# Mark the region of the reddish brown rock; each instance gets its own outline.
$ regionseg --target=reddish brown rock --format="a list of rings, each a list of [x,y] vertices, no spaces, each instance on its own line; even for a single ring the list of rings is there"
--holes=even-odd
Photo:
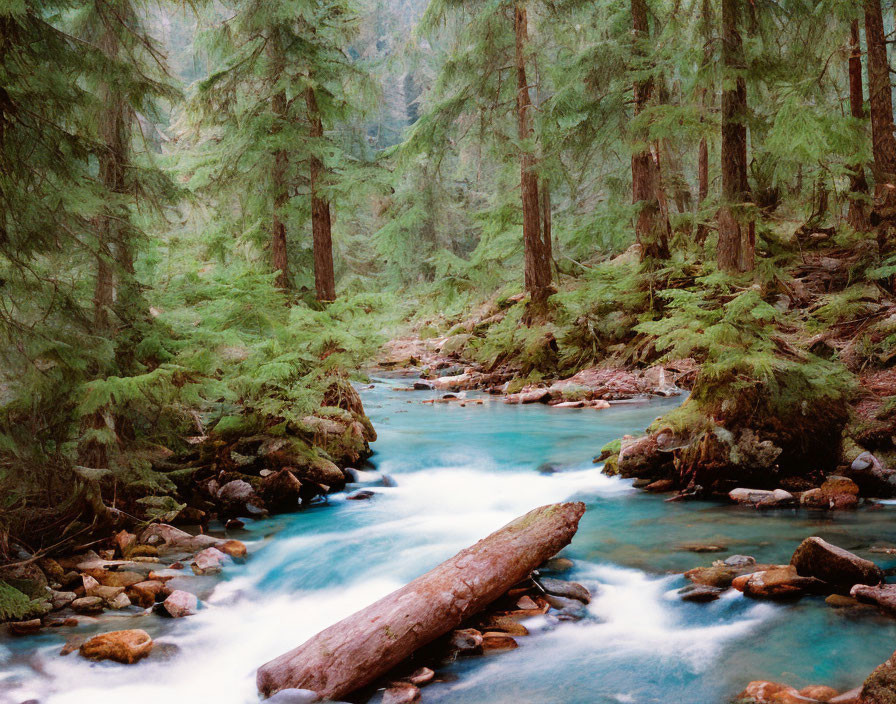
[[[484,653],[509,650],[517,648],[518,644],[514,638],[503,633],[493,632],[487,632],[483,634],[481,646]]]
[[[247,556],[247,549],[245,544],[240,541],[234,540],[229,540],[219,545],[215,548],[236,560],[244,560]]]
[[[148,580],[135,584],[128,588],[127,593],[132,602],[144,608],[150,607],[163,596],[166,589],[164,582],[159,580]]]
[[[414,684],[403,682],[392,683],[385,691],[382,700],[382,704],[412,704],[420,700],[420,690]]]
[[[830,584],[836,588],[847,590],[855,584],[876,585],[883,581],[884,574],[877,565],[850,552],[829,543],[818,537],[811,537],[804,540],[794,553],[790,562],[801,576],[814,577]]]
[[[149,655],[153,646],[153,642],[149,635],[143,630],[123,630],[106,633],[92,637],[79,648],[80,654],[86,658],[96,660],[103,660],[108,659],[125,664],[132,664]]]
[[[825,685],[811,685],[800,690],[799,694],[810,699],[825,703],[838,696],[839,692],[837,690]]]

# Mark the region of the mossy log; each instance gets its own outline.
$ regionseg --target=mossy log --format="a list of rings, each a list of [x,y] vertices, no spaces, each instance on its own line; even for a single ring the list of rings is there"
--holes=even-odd
[[[257,687],[266,697],[286,688],[312,689],[326,699],[339,699],[385,674],[416,651],[454,628],[492,603],[546,560],[571,542],[586,507],[579,501],[541,507],[524,515],[393,593],[316,635],[305,643],[260,667],[257,674]]]

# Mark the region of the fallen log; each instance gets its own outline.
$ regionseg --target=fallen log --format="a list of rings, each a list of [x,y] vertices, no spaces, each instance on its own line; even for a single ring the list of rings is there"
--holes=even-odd
[[[571,502],[540,507],[517,519],[398,590],[321,632],[300,646],[261,666],[257,673],[257,687],[266,697],[287,688],[312,690],[325,699],[338,699],[370,683],[393,668],[419,649],[453,629],[491,604],[545,561],[571,542],[585,509],[584,503]]]

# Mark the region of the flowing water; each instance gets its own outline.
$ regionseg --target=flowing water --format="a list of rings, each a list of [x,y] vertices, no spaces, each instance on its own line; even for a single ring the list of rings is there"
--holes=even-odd
[[[422,404],[429,392],[394,392],[396,379],[385,379],[363,392],[365,406],[378,431],[372,470],[362,476],[378,494],[370,501],[346,501],[343,494],[331,497],[330,505],[254,523],[233,536],[249,544],[251,560],[226,568],[222,579],[184,579],[203,599],[204,607],[197,616],[176,620],[124,612],[83,620],[77,629],[54,629],[26,639],[0,636],[0,702],[16,704],[33,698],[44,704],[257,703],[254,669],[341,618],[378,599],[531,508],[566,499],[582,500],[589,506],[573,544],[563,552],[576,562],[569,577],[587,585],[595,595],[584,621],[555,623],[545,618],[526,622],[532,632],[515,651],[461,660],[439,671],[442,681],[425,688],[423,701],[435,704],[599,704],[615,702],[713,704],[730,700],[751,679],[774,679],[795,685],[824,684],[850,689],[896,649],[896,624],[877,615],[847,616],[814,597],[792,604],[757,603],[733,592],[710,604],[684,604],[675,593],[686,583],[679,572],[737,552],[765,562],[786,562],[801,539],[814,533],[889,567],[895,564],[867,551],[871,545],[896,544],[896,506],[830,516],[789,510],[767,514],[708,502],[672,503],[632,489],[629,481],[602,476],[591,460],[603,444],[625,433],[640,431],[677,400],[625,404],[601,411],[506,405],[486,397],[484,405]],[[59,648],[72,632],[84,635],[122,628],[144,628],[157,640],[153,656],[134,666],[87,662],[76,654],[60,657]],[[714,543],[728,548],[717,555],[698,555],[683,549],[687,543]],[[545,462],[561,470],[549,475],[535,471]],[[382,487],[381,472],[395,478],[396,487]]]

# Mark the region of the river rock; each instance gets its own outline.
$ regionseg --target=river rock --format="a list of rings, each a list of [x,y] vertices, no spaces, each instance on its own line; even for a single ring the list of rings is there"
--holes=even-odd
[[[675,482],[671,479],[660,479],[649,484],[645,487],[645,491],[652,493],[666,493],[675,490]]]
[[[485,632],[482,638],[482,649],[484,653],[510,650],[518,647],[517,641],[512,637],[503,633],[491,632]]]
[[[371,499],[375,496],[375,492],[365,489],[360,489],[347,494],[345,498],[348,500],[358,501]]]
[[[407,679],[412,684],[419,687],[429,683],[434,679],[435,674],[432,669],[425,667],[421,667],[414,671]]]
[[[547,403],[551,398],[551,392],[547,389],[536,389],[508,395],[504,398],[504,403],[509,404],[522,404]]]
[[[432,388],[439,390],[456,391],[471,389],[475,387],[478,375],[471,371],[467,371],[459,375],[438,377],[432,381]]]
[[[128,588],[127,593],[132,602],[144,608],[150,608],[161,597],[166,590],[164,582],[157,580],[147,580],[134,585]]]
[[[132,664],[149,655],[153,646],[153,641],[145,631],[137,629],[109,632],[92,637],[79,648],[80,654],[86,658],[94,660],[103,660],[108,659],[125,664]]]
[[[482,644],[482,635],[480,631],[470,628],[455,630],[451,635],[450,642],[450,646],[452,650],[461,654],[471,653],[479,650]]]
[[[749,683],[743,692],[738,696],[737,701],[754,704],[805,704],[814,701],[803,696],[794,687],[778,683],[766,681],[754,681]]]
[[[788,565],[755,572],[737,586],[743,586],[743,593],[747,596],[759,599],[783,599],[799,597],[806,593],[817,593],[824,590],[824,584],[816,578],[800,576],[793,565]]]
[[[699,585],[695,584],[681,589],[678,593],[683,601],[702,603],[713,601],[718,599],[725,589],[721,588],[704,585]]]
[[[801,576],[814,577],[830,584],[839,589],[847,590],[855,584],[876,585],[883,581],[884,575],[880,568],[874,563],[859,557],[848,551],[833,545],[818,537],[811,537],[804,540],[794,553],[791,562]]]
[[[385,691],[383,695],[382,704],[412,704],[420,700],[420,689],[411,683],[403,682],[397,682],[390,685]]]
[[[896,690],[896,652],[887,661],[875,669],[863,684],[859,701],[862,704],[893,704]]]
[[[218,538],[202,534],[194,536],[184,531],[167,524],[151,524],[138,537],[139,542],[168,551],[192,552],[212,546],[224,541]]]
[[[574,567],[574,563],[571,559],[564,557],[553,557],[543,564],[539,569],[545,571],[555,573],[563,573],[569,571]]]
[[[622,446],[618,457],[617,466],[619,474],[625,478],[657,478],[667,474],[672,469],[672,453],[662,453],[658,445],[655,435],[649,435],[638,438],[623,439]]]
[[[828,686],[822,685],[810,685],[800,690],[799,694],[810,699],[821,702],[828,702],[839,694],[838,690]]]
[[[244,480],[233,480],[223,485],[218,492],[217,497],[222,504],[222,509],[226,514],[239,515],[254,514],[258,508],[262,506],[262,501],[256,494],[252,486]]]
[[[869,452],[862,452],[852,463],[846,474],[858,484],[862,495],[881,498],[891,498],[896,496],[896,470],[886,468],[876,456]]]
[[[209,547],[196,554],[191,564],[192,571],[197,575],[201,575],[216,574],[220,572],[227,556],[220,550],[214,547]]]
[[[890,613],[896,615],[896,584],[885,584],[878,586],[870,586],[862,584],[857,584],[850,589],[850,596],[862,602],[876,605]]]
[[[861,696],[862,688],[860,687],[848,691],[830,699],[827,704],[862,704]]]
[[[113,538],[113,542],[117,548],[122,557],[128,557],[128,552],[136,543],[137,536],[136,535],[125,530],[120,530]]]
[[[244,560],[247,556],[247,547],[243,542],[236,540],[229,540],[216,546],[216,549],[235,560],[240,561]]]
[[[791,503],[795,500],[792,494],[782,489],[768,490],[738,488],[729,492],[729,498],[736,503],[748,505],[767,507],[774,507],[786,505]]]
[[[740,576],[741,571],[737,568],[720,564],[709,567],[699,567],[685,572],[684,577],[696,584],[723,589],[729,588],[736,577]]]
[[[591,594],[589,590],[579,583],[557,579],[544,577],[540,577],[537,581],[547,594],[557,596],[574,599],[586,604],[590,603],[591,599]]]
[[[505,616],[493,615],[487,621],[486,626],[488,631],[499,631],[514,636],[525,636],[529,634],[528,629],[522,624],[513,618]]]
[[[97,580],[103,586],[119,588],[126,588],[145,580],[145,575],[148,571],[141,573],[128,570],[124,571],[92,570],[89,574]]]
[[[296,477],[290,467],[285,467],[280,470],[266,477],[262,484],[262,495],[267,506],[274,511],[281,512],[293,511],[298,508],[302,491],[302,483]]]
[[[71,604],[71,606],[76,612],[86,614],[94,614],[102,612],[104,607],[104,602],[102,598],[97,596],[88,596],[76,599]]]
[[[178,618],[193,615],[198,611],[198,600],[195,595],[185,591],[179,590],[175,590],[164,600],[163,605],[168,614],[174,618]]]
[[[57,611],[67,607],[77,598],[76,592],[65,592],[53,590],[50,590],[49,594],[50,596],[51,607],[53,611]]]
[[[34,634],[43,628],[43,624],[40,618],[23,621],[13,621],[7,623],[7,631],[14,636],[25,636]]]
[[[840,510],[857,508],[858,503],[859,487],[853,480],[842,476],[833,475],[828,477],[821,487],[804,492],[801,496],[800,503],[806,507],[829,510]]]
[[[741,569],[747,568],[756,564],[756,560],[751,556],[737,554],[728,557],[722,562],[726,566]]]
[[[105,600],[107,606],[112,609],[119,610],[130,607],[132,604],[128,596],[123,592],[110,599]]]

